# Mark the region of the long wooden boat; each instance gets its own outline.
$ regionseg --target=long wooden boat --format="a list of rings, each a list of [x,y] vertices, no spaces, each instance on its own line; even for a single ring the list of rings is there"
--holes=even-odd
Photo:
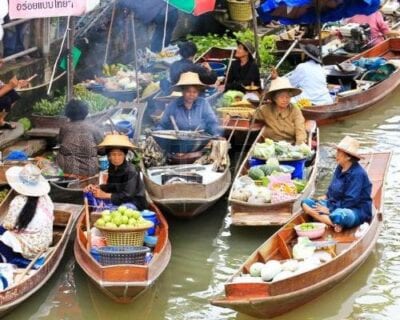
[[[220,173],[212,173],[211,165],[204,166],[207,173],[214,176],[203,183],[189,183],[163,184],[156,180],[152,174],[162,168],[151,168],[146,170],[142,170],[146,189],[151,199],[158,205],[173,215],[182,218],[191,218],[198,215],[214,204],[226,193],[230,186],[231,182],[231,177],[229,161],[224,171]],[[189,173],[191,169],[191,165],[178,165],[178,168],[188,168]]]
[[[303,114],[306,119],[316,120],[318,124],[322,124],[347,117],[354,114],[362,111],[378,103],[380,101],[394,91],[400,83],[400,70],[398,64],[395,70],[387,79],[375,84],[364,91],[359,91],[355,93],[338,98],[334,104],[321,106],[306,107],[302,109]],[[353,61],[362,58],[367,58],[382,57],[389,60],[391,59],[399,61],[400,57],[400,39],[389,39],[368,50],[351,58],[347,61]]]
[[[23,273],[24,269],[18,269],[15,283],[0,293],[0,317],[19,305],[35,293],[46,283],[56,270],[63,256],[75,223],[79,215],[82,211],[82,206],[70,204],[56,203],[55,204],[53,232],[53,241],[50,248],[45,255],[45,263],[35,271],[31,270],[23,277]],[[7,211],[9,205],[15,194],[11,191],[0,207],[0,213],[3,219]]]
[[[292,258],[292,247],[296,237],[294,226],[310,220],[309,216],[303,213],[294,217],[256,250],[251,255],[235,274],[225,285],[225,296],[211,300],[212,305],[228,308],[253,316],[263,318],[270,318],[280,315],[304,304],[316,298],[346,278],[360,267],[370,254],[374,247],[382,227],[384,183],[391,156],[390,152],[365,154],[363,164],[373,185],[372,191],[373,207],[373,218],[364,234],[356,238],[357,227],[336,234],[331,227],[326,231],[324,236],[330,235],[336,242],[336,253],[330,261],[310,270],[279,281],[266,282],[260,281],[248,281],[240,275],[249,273],[249,268],[255,262],[265,262],[272,259],[283,260]],[[236,281],[239,276],[242,281]]]
[[[307,184],[301,194],[295,199],[288,201],[276,203],[256,204],[252,204],[232,198],[233,189],[231,189],[228,200],[233,225],[242,226],[259,226],[282,225],[286,223],[292,216],[300,212],[301,208],[301,201],[314,193],[315,189],[315,182],[317,174],[317,169],[319,161],[319,134],[318,127],[314,129],[309,129],[309,146],[315,145],[315,156],[311,163],[309,163],[308,168]],[[246,174],[250,168],[247,160],[251,158],[255,144],[254,144],[248,153],[239,170],[235,180]],[[267,137],[263,128],[255,142],[263,142]],[[312,128],[312,121],[310,125]]]
[[[160,223],[156,229],[156,234],[158,240],[153,252],[153,257],[149,263],[145,265],[126,264],[103,266],[98,263],[86,249],[87,241],[85,233],[86,229],[85,222],[85,214],[81,214],[76,227],[76,237],[74,247],[74,253],[77,262],[82,269],[101,291],[114,300],[119,303],[129,303],[146,290],[155,282],[168,265],[171,255],[171,245],[169,241],[169,236],[168,225],[163,215],[156,205],[150,203],[150,210],[155,212]]]

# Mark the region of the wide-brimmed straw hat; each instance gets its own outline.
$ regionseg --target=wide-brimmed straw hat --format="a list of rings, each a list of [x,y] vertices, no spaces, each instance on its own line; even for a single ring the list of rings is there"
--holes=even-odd
[[[128,136],[124,135],[115,134],[111,134],[106,136],[102,142],[98,145],[98,148],[108,148],[106,149],[113,148],[121,148],[126,149],[133,150],[137,147],[136,146],[132,144],[129,140]]]
[[[268,93],[266,94],[266,98],[270,98],[272,97],[270,96],[279,91],[285,90],[290,92],[292,96],[296,96],[302,93],[302,90],[298,88],[293,87],[290,82],[288,78],[284,77],[277,77],[277,78],[271,81],[271,84]]]
[[[191,86],[197,86],[203,88],[207,86],[203,83],[201,81],[198,74],[193,72],[186,72],[181,74],[178,82],[173,86],[173,90],[176,90],[180,91],[184,88],[182,87]]]
[[[35,197],[39,197],[48,194],[50,191],[50,186],[47,180],[42,176],[41,171],[38,167],[32,164],[28,164],[24,166],[14,166],[10,168],[6,171],[6,178],[9,185],[18,193],[22,195]]]
[[[322,64],[322,62],[319,57],[320,53],[318,47],[314,46],[316,45],[309,44],[303,45],[305,44],[300,44],[300,49],[309,57],[316,62],[320,64]]]
[[[252,58],[254,58],[255,53],[255,49],[253,45],[250,41],[240,41],[238,40],[236,41],[239,46],[239,44],[241,45],[248,51],[250,55],[248,55]]]
[[[360,160],[362,157],[359,153],[359,142],[355,139],[349,136],[345,136],[336,146],[336,148],[346,153],[347,154]]]

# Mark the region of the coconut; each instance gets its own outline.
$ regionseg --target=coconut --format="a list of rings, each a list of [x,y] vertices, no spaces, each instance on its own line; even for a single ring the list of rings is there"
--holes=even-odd
[[[295,275],[293,272],[289,271],[283,271],[279,273],[273,278],[273,281],[278,281],[286,279]]]
[[[261,272],[261,276],[264,281],[271,281],[282,269],[282,267],[279,261],[275,260],[270,260],[262,267]]]
[[[252,264],[249,270],[252,277],[260,277],[261,273],[261,270],[264,266],[264,264],[260,262],[256,262]]]

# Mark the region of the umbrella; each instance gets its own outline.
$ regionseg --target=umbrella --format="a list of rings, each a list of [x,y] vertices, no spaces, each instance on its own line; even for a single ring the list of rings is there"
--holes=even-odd
[[[265,22],[269,22],[273,20],[278,20],[283,24],[311,24],[321,22],[337,21],[343,18],[351,17],[357,14],[363,14],[368,15],[378,10],[380,5],[380,0],[266,0],[259,6],[258,11],[260,18]],[[319,14],[317,14],[316,8],[319,7]]]
[[[192,14],[196,16],[209,12],[214,10],[216,0],[164,0],[164,1],[182,11],[188,13]]]

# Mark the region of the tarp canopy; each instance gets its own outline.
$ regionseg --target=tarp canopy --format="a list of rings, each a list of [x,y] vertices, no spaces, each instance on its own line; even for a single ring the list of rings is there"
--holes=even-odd
[[[322,23],[327,22],[337,21],[341,19],[351,17],[357,14],[363,14],[368,15],[378,10],[380,5],[380,0],[266,0],[256,9],[262,21],[268,23],[273,20],[277,20],[283,24],[312,24],[318,22],[318,17],[316,13],[316,3],[319,1],[320,13],[320,17]]]
[[[187,13],[192,13],[196,16],[200,15],[207,12],[213,11],[215,7],[215,4],[216,0],[163,0],[166,2],[180,10]]]

